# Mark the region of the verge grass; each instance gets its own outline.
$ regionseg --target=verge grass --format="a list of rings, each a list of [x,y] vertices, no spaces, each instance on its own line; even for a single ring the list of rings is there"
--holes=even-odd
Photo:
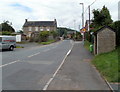
[[[120,50],[120,47],[115,50],[111,52],[102,54],[95,56],[95,57],[92,62],[100,72],[109,82],[114,82],[112,83],[116,82],[120,82],[120,68],[119,67],[120,61],[118,57],[119,54],[118,54]]]

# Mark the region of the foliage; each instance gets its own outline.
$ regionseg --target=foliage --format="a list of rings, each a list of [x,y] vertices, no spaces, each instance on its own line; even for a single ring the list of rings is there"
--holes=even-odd
[[[7,31],[2,31],[4,32],[0,32],[0,35],[11,35],[11,32]]]
[[[108,9],[106,8],[108,7],[102,6],[104,7],[100,10],[97,9],[96,11],[94,8],[93,12],[94,18],[93,19],[93,23],[95,27],[97,27],[111,24],[113,21],[112,21],[110,13]]]
[[[10,22],[8,21],[3,21],[5,22],[1,23],[2,31],[1,29],[2,32],[6,31],[11,32],[15,32],[15,29],[12,27]]]
[[[40,31],[39,37],[41,41],[42,42],[46,42],[48,40],[49,32],[47,31],[42,31],[41,33]]]
[[[84,46],[87,50],[91,50],[89,48],[91,44],[89,41],[85,41]]]
[[[91,34],[91,32],[95,32],[96,31],[102,27],[106,25],[108,25],[112,24],[113,21],[112,21],[110,13],[108,9],[106,8],[108,7],[103,6],[103,7],[100,11],[100,9],[95,10],[94,8],[93,13],[93,17],[94,15],[92,22],[94,22],[90,24],[90,28],[91,30],[85,34],[85,36],[88,41],[93,43],[94,38],[93,37]]]
[[[116,34],[116,42],[117,46],[120,46],[120,21],[116,21],[110,25],[114,30],[115,28]]]
[[[111,52],[98,55],[93,59],[92,63],[95,64],[95,65],[102,75],[110,82],[120,82],[120,70],[118,73],[118,65],[120,62],[119,60],[118,62],[118,55],[117,50],[119,49],[117,49]]]
[[[52,35],[54,39],[58,36],[58,33],[55,31],[50,31],[50,35]]]
[[[75,32],[77,30],[73,30],[69,28],[59,27],[58,26],[57,30],[60,37],[64,36],[66,39],[67,35],[67,32],[72,31],[70,32]]]
[[[82,40],[82,36],[80,32],[75,32],[77,33],[72,35],[74,36],[72,38],[75,40],[80,40],[78,41]]]
[[[17,33],[23,34],[23,31],[21,30],[20,29]]]
[[[56,41],[54,40],[49,40],[46,42],[41,42],[38,44],[46,45],[50,44]]]

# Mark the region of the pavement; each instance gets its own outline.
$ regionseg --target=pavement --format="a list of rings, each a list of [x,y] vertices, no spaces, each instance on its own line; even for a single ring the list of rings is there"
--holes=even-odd
[[[93,55],[83,47],[83,43],[81,42],[75,42],[75,43],[71,52],[66,59],[64,63],[60,69],[57,73],[56,75],[49,85],[47,89],[48,90],[108,90],[109,92],[110,88],[109,87],[104,80],[100,75],[96,69],[92,66],[91,61],[93,59]]]

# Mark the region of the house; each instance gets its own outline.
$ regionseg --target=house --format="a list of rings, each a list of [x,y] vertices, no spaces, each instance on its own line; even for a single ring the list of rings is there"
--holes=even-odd
[[[97,54],[109,52],[115,49],[116,45],[116,36],[115,29],[114,31],[111,27],[107,26],[105,26],[99,29],[95,32],[94,33],[94,54]]]
[[[29,21],[26,19],[25,18],[25,22],[23,26],[23,31],[26,35],[27,37],[31,37],[31,34],[35,33],[36,34],[37,34],[42,31],[56,31],[57,29],[57,22],[55,18],[54,21]]]

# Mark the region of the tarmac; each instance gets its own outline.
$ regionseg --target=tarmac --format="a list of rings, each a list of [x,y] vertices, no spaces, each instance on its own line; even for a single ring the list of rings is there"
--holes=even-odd
[[[82,42],[75,42],[75,43],[71,52],[65,60],[64,64],[62,66],[54,78],[51,82],[47,89],[48,90],[102,90],[106,91],[104,90],[111,92],[109,87],[105,81],[101,76],[94,66],[92,65],[91,60],[92,60],[94,56],[88,51],[85,49]]]

